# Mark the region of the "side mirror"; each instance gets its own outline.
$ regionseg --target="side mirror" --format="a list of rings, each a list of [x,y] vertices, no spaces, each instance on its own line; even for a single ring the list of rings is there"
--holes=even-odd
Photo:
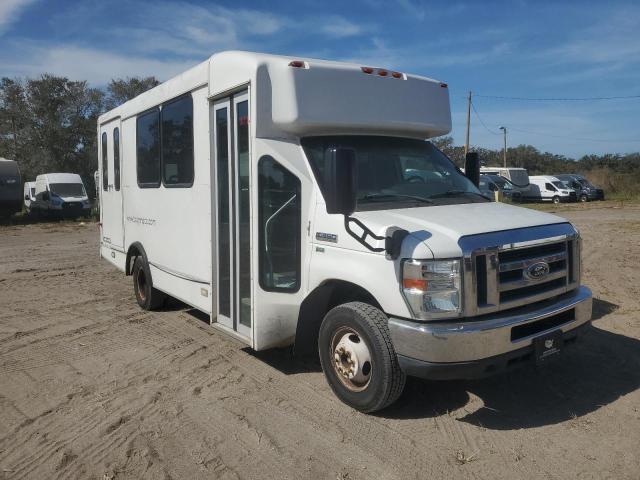
[[[334,214],[342,214],[348,216],[354,212],[356,207],[356,192],[357,188],[356,173],[356,155],[353,149],[339,147],[326,150],[324,159],[326,176],[325,192],[327,213]]]
[[[496,185],[492,183],[489,186],[490,190],[494,192],[497,191],[499,191],[499,187]]]
[[[465,176],[477,187],[479,186],[480,172],[480,163],[479,156],[477,152],[467,152],[465,160]]]
[[[30,198],[28,194],[24,196],[25,201],[26,200],[30,200]]]

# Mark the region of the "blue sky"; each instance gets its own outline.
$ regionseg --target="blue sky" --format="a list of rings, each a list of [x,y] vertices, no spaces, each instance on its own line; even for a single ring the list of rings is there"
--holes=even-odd
[[[479,95],[546,98],[602,97],[640,95],[640,4],[636,2],[586,2],[533,0],[505,1],[354,0],[350,1],[308,0],[234,1],[112,0],[108,1],[0,0],[0,76],[37,76],[45,71],[75,79],[86,79],[94,86],[104,86],[110,78],[152,74],[163,81],[221,50],[239,49],[349,61],[425,75],[446,82],[450,85],[454,140],[460,145],[464,140],[467,90],[471,90]],[[509,145],[529,143],[543,150],[574,157],[589,153],[640,151],[640,99],[605,101],[524,101],[477,97],[473,101],[485,126],[472,114],[471,144],[489,148],[500,148],[503,142],[497,126],[507,126]]]

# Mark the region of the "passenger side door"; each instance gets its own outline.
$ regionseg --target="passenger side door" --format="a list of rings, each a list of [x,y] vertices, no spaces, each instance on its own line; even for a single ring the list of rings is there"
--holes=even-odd
[[[100,189],[100,215],[102,227],[102,236],[101,241],[105,246],[114,247],[119,250],[124,250],[123,207],[123,196],[121,177],[122,150],[120,117],[101,126],[99,141],[101,182]]]

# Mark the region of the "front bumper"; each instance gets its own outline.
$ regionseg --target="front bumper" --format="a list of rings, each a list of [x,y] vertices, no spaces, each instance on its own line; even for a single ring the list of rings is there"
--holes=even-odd
[[[587,287],[581,287],[553,299],[505,312],[501,312],[463,321],[438,321],[425,323],[394,318],[389,318],[389,327],[393,343],[401,365],[407,374],[427,378],[472,378],[483,372],[492,373],[492,364],[501,364],[523,356],[532,350],[533,340],[554,330],[562,330],[567,339],[574,337],[573,330],[590,322],[592,313],[592,293]],[[493,358],[501,361],[486,363]]]

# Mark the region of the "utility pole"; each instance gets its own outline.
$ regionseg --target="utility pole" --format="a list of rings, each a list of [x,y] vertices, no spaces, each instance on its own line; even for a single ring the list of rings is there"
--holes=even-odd
[[[470,120],[472,92],[470,91],[469,90],[468,96],[467,115],[467,119],[466,138],[464,151],[465,155],[465,158],[469,150],[470,130]]]
[[[504,168],[507,168],[507,131],[506,127],[500,125],[499,129],[503,131],[504,141],[503,160],[503,164]]]

